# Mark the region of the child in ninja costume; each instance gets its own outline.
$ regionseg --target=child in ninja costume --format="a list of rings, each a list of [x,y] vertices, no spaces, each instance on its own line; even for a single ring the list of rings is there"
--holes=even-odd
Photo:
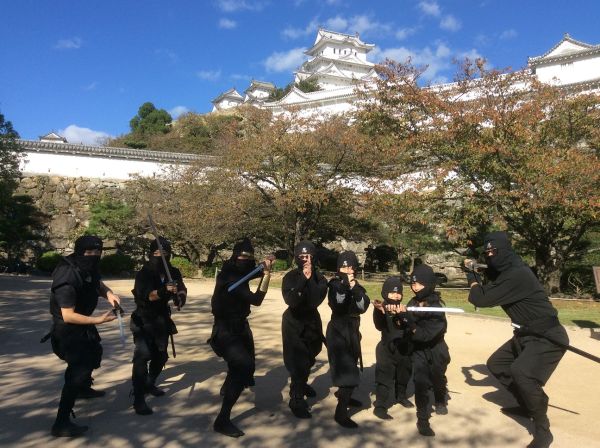
[[[434,436],[435,434],[429,423],[430,414],[429,389],[433,389],[436,414],[447,415],[447,380],[445,375],[450,359],[448,347],[444,339],[444,335],[447,329],[447,323],[445,314],[440,312],[408,312],[408,319],[412,334],[411,338],[414,345],[412,357],[413,363],[413,377],[415,385],[415,397],[417,412],[417,427],[420,434],[424,436]],[[424,306],[437,307],[442,307],[440,295],[435,291],[437,280],[433,270],[430,266],[422,264],[415,267],[411,275],[411,288],[415,296],[407,305],[422,307]]]
[[[376,367],[375,371],[376,389],[376,396],[374,412],[375,416],[382,419],[392,419],[387,410],[396,402],[407,408],[411,408],[415,406],[407,399],[406,394],[407,385],[412,372],[412,343],[411,338],[412,334],[406,312],[401,312],[402,291],[403,287],[401,278],[397,276],[387,278],[383,285],[381,293],[383,301],[374,301],[373,321],[375,326],[381,333],[381,338],[376,348]]]
[[[358,269],[358,259],[353,251],[341,252],[338,258],[336,276],[330,280],[328,287],[328,303],[332,310],[332,315],[326,331],[326,339],[331,376],[333,385],[339,388],[335,394],[338,400],[334,418],[337,423],[346,428],[355,428],[359,426],[349,417],[348,410],[349,406],[360,407],[361,403],[351,397],[353,391],[360,383],[359,361],[362,369],[362,360],[360,342],[361,336],[359,331],[360,323],[360,315],[366,311],[370,301],[364,288],[358,284],[354,276]]]

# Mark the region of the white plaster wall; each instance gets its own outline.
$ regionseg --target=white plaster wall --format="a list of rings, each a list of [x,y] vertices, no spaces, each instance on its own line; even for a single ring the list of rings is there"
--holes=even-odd
[[[561,84],[568,84],[595,79],[600,77],[600,56],[588,59],[572,61],[564,64],[556,63],[556,65],[540,66],[536,67],[536,73],[540,82],[549,83],[553,82],[553,78],[557,78]]]
[[[134,174],[144,177],[151,177],[161,175],[170,167],[176,165],[164,164],[152,161],[134,160],[58,154],[31,152],[27,152],[20,168],[23,173],[29,174],[52,175],[74,177],[82,177],[127,180]]]

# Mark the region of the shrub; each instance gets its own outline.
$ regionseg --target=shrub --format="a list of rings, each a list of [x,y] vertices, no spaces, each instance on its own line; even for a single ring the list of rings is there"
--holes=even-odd
[[[121,254],[111,254],[103,257],[100,261],[100,272],[104,275],[119,275],[125,272],[130,272],[134,270],[135,264],[134,260],[130,256]]]
[[[43,253],[37,261],[37,265],[36,265],[39,270],[48,273],[52,273],[62,258],[62,257],[58,252],[54,251],[50,251]]]
[[[202,276],[206,278],[214,278],[216,269],[220,271],[222,267],[222,262],[217,262],[219,263],[214,263],[210,266],[203,266],[201,270],[202,272]]]
[[[196,265],[189,260],[185,258],[179,257],[174,257],[171,261],[172,265],[180,270],[183,277],[193,278],[197,276],[198,269]]]
[[[272,271],[276,272],[277,271],[284,271],[288,269],[289,268],[289,264],[287,260],[280,259],[276,259],[273,263],[272,267]]]

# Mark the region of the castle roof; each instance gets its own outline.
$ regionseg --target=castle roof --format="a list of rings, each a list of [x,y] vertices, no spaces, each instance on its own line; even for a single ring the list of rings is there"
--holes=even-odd
[[[565,61],[596,54],[600,54],[600,45],[593,45],[574,39],[566,32],[562,39],[548,51],[542,55],[528,58],[528,64],[533,67],[547,63],[553,63]]]

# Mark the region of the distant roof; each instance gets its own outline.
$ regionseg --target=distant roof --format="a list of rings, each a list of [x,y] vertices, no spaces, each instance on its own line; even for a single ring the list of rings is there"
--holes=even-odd
[[[275,90],[276,86],[272,83],[269,82],[256,80],[252,80],[249,87],[244,91],[245,93],[254,90],[258,88],[261,88],[267,90]]]
[[[361,40],[358,33],[353,35],[327,30],[320,28],[318,31],[316,39],[312,47],[304,53],[308,55],[314,55],[322,45],[328,42],[333,42],[346,44],[350,46],[362,49],[368,52],[372,50],[375,46],[374,44],[367,44]]]
[[[566,32],[562,39],[548,51],[542,55],[528,58],[528,62],[530,66],[534,66],[549,62],[554,62],[600,53],[600,45],[593,45],[574,39]]]
[[[213,105],[218,103],[222,100],[226,98],[233,99],[241,101],[243,101],[243,97],[239,94],[235,88],[232,88],[224,92],[217,97],[213,100],[212,101]]]
[[[41,141],[47,141],[60,142],[67,143],[67,139],[64,137],[54,132],[51,132],[43,136],[40,136],[39,139]]]

